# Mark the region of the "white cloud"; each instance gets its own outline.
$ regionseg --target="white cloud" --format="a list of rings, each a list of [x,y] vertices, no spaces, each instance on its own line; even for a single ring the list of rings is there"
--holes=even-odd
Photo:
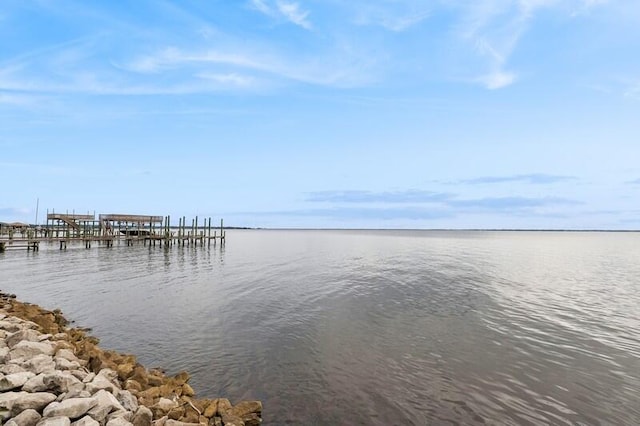
[[[629,85],[624,94],[624,96],[629,98],[636,99],[640,100],[640,81]]]
[[[508,86],[512,84],[517,80],[517,76],[513,73],[500,70],[483,76],[477,79],[487,88],[491,90],[500,89]]]
[[[278,0],[277,5],[278,9],[282,15],[288,19],[291,22],[297,25],[306,29],[311,29],[311,23],[307,19],[310,11],[305,11],[301,10],[299,4],[294,2],[287,2]]]
[[[251,4],[253,8],[257,10],[266,15],[270,15],[270,17],[273,13],[272,9],[267,5],[264,0],[251,0]]]
[[[312,30],[312,23],[307,19],[310,13],[309,11],[303,10],[297,2],[292,2],[281,0],[277,0],[274,5],[271,4],[264,0],[251,0],[250,5],[251,7],[267,16],[277,19],[282,19],[308,30]]]
[[[196,76],[202,79],[209,80],[227,86],[242,87],[246,88],[255,85],[256,79],[252,77],[238,74],[236,73],[228,73],[224,74],[214,73],[207,73],[205,72],[196,74]]]

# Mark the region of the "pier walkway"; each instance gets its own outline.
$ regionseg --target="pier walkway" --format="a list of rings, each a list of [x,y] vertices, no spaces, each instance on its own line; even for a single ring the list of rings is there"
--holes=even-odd
[[[117,245],[127,245],[142,244],[152,246],[210,246],[213,241],[214,247],[218,241],[223,245],[226,240],[226,233],[222,219],[219,227],[213,227],[211,218],[205,219],[203,225],[198,225],[198,217],[194,218],[189,227],[185,217],[179,218],[178,226],[171,226],[170,216],[125,215],[115,214],[102,215],[96,220],[94,215],[84,215],[48,213],[46,225],[15,229],[10,228],[0,231],[0,252],[16,249],[22,249],[38,251],[41,242],[54,244],[61,250],[65,250],[71,244],[79,244],[88,249],[95,245],[102,247],[113,247]]]

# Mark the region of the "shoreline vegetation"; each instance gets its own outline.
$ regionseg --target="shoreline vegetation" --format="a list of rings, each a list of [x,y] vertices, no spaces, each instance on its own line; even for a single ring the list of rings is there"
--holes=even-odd
[[[194,391],[188,383],[190,376],[186,371],[172,376],[166,376],[160,369],[147,369],[136,361],[136,357],[100,348],[98,339],[88,334],[88,330],[71,327],[60,310],[49,311],[36,305],[17,300],[15,295],[0,292],[0,424],[7,426],[238,426],[256,426],[262,423],[262,405],[260,401],[242,401],[233,406],[227,398],[210,399],[196,398]]]

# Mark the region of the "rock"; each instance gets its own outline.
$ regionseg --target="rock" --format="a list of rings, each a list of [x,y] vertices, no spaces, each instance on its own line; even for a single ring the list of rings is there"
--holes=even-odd
[[[229,400],[225,398],[218,398],[217,414],[219,417],[223,417],[226,413],[228,410],[232,408],[232,406]]]
[[[135,363],[124,363],[126,364],[122,364],[118,365],[116,370],[119,378],[122,380],[125,380],[132,375],[135,367]]]
[[[90,393],[94,393],[100,390],[107,390],[113,393],[115,393],[118,389],[109,379],[102,375],[98,374],[90,383],[86,384],[86,388]]]
[[[13,364],[5,364],[0,367],[0,373],[7,375],[27,371],[21,365]]]
[[[76,361],[70,361],[64,358],[60,358],[56,357],[55,359],[54,357],[55,364],[55,368],[59,370],[75,370],[80,368],[80,364]]]
[[[9,348],[13,348],[16,344],[22,341],[28,341],[37,342],[41,339],[38,338],[43,334],[35,330],[29,329],[23,329],[25,330],[20,330],[7,337],[5,340]]]
[[[153,421],[153,425],[156,426],[165,426],[165,424],[168,419],[168,417],[166,416],[163,417],[157,420]]]
[[[60,358],[65,359],[72,362],[76,361],[77,363],[78,359],[72,350],[64,348],[60,349],[59,348],[55,355],[56,358]]]
[[[190,397],[192,397],[196,394],[195,393],[193,389],[189,384],[186,383],[182,385],[182,395]]]
[[[245,426],[257,426],[261,425],[262,421],[261,416],[256,413],[251,413],[241,419],[244,421]]]
[[[105,390],[100,390],[95,393],[93,398],[96,400],[96,405],[87,412],[91,417],[97,421],[102,423],[112,411],[124,411],[124,409],[115,396]]]
[[[150,426],[152,421],[153,416],[151,410],[144,406],[139,406],[133,417],[131,421],[134,426]]]
[[[136,398],[128,391],[124,390],[118,392],[116,397],[125,410],[130,411],[135,413],[138,408],[138,402]]]
[[[4,425],[7,426],[12,422],[17,426],[34,426],[41,420],[41,415],[35,410],[31,409],[27,409],[16,416],[9,422]]]
[[[10,409],[11,413],[16,415],[28,409],[33,409],[37,411],[41,411],[45,407],[56,399],[56,395],[51,393],[41,392],[30,393],[26,392],[18,392],[18,398],[13,403]]]
[[[22,364],[23,368],[36,374],[45,373],[43,372],[49,373],[54,372],[56,367],[52,357],[44,354],[40,354],[33,357],[27,360]]]
[[[92,396],[88,391],[84,390],[77,389],[73,389],[66,393],[60,395],[64,395],[64,396],[60,401],[72,398],[91,398]]]
[[[207,417],[212,418],[217,414],[218,406],[218,399],[215,399],[209,403],[205,409],[203,414]]]
[[[127,421],[129,423],[133,415],[132,413],[124,410],[119,410],[111,413],[107,416],[107,423],[112,420],[117,418],[121,418]]]
[[[200,412],[196,411],[190,404],[185,404],[187,405],[184,405],[185,414],[183,416],[180,420],[187,423],[198,423],[200,418]]]
[[[164,426],[200,426],[200,424],[198,423],[191,423],[167,419],[164,424]]]
[[[97,376],[101,376],[105,378],[111,382],[115,382],[116,381],[118,377],[117,372],[111,369],[107,368],[102,368],[99,372]]]
[[[30,379],[36,375],[31,372],[22,372],[18,373],[7,375],[0,379],[0,392],[4,392],[13,389],[20,388]]]
[[[107,422],[105,426],[132,426],[132,423],[128,421],[122,417],[115,417]]]
[[[80,369],[74,369],[76,370],[71,370],[70,373],[75,377],[81,381],[85,382],[84,381],[87,377],[90,374],[85,371]],[[90,379],[89,382],[91,381]]]
[[[97,404],[97,399],[93,398],[70,398],[58,403],[51,403],[44,409],[43,416],[46,417],[50,417],[65,416],[73,419],[81,417],[89,410]]]
[[[71,423],[69,418],[65,417],[54,417],[50,418],[44,418],[39,421],[36,426],[70,426]]]
[[[142,385],[138,382],[135,380],[131,379],[127,379],[124,383],[124,387],[126,390],[133,391],[138,391],[138,392],[142,391]]]
[[[13,333],[20,331],[21,329],[20,325],[13,322],[11,322],[7,320],[0,320],[0,329],[4,330],[8,332]]]
[[[5,346],[6,347],[0,347],[0,363],[5,363],[8,357],[9,352],[9,348]]]
[[[20,341],[10,350],[9,355],[10,359],[22,358],[29,359],[41,354],[52,356],[54,352],[54,347],[52,343],[46,342],[42,342]]]
[[[225,426],[246,426],[242,419],[241,418],[234,416],[226,415],[222,417],[222,420]]]
[[[81,418],[81,419],[71,423],[71,426],[98,426],[101,424],[89,416],[88,415]]]
[[[94,373],[90,373],[83,379],[81,380],[85,383],[88,383],[92,381],[96,376],[96,374]]]
[[[178,403],[172,400],[165,398],[160,398],[157,403],[148,408],[152,409],[151,410],[155,418],[159,418],[165,416],[174,408],[178,407]]]
[[[232,409],[227,410],[228,414],[242,418],[247,417],[254,413],[261,414],[262,410],[262,403],[259,401],[243,401],[230,408]]]
[[[178,406],[180,407],[175,407],[170,410],[167,414],[168,419],[177,420],[181,419],[184,415],[185,411],[184,407]]]
[[[68,339],[68,334],[66,333],[57,333],[52,336],[53,340],[64,340]]]
[[[44,380],[45,374],[39,374],[33,377],[26,382],[23,386],[23,390],[29,392],[39,392],[46,391],[48,387],[45,385]]]
[[[84,384],[70,373],[66,371],[55,371],[52,373],[46,373],[43,377],[43,383],[47,390],[51,390],[58,393],[66,393],[73,390],[78,389],[82,390],[84,388]]]
[[[210,424],[209,422],[209,426],[223,426],[221,417],[217,417],[217,416],[212,418]]]
[[[50,334],[42,334],[38,337],[38,341],[51,340],[53,336]]]

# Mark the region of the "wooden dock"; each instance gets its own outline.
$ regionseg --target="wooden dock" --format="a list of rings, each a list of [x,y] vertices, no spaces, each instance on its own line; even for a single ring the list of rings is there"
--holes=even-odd
[[[47,213],[47,224],[41,226],[6,230],[0,234],[0,252],[12,249],[24,249],[38,251],[41,242],[54,244],[61,250],[66,250],[69,244],[82,244],[87,250],[94,245],[108,248],[117,245],[131,246],[135,244],[170,247],[174,245],[210,247],[213,241],[214,246],[219,242],[223,245],[227,239],[222,218],[219,227],[213,227],[211,218],[205,219],[203,224],[199,225],[197,215],[188,227],[186,217],[179,218],[178,226],[171,226],[170,216],[158,216],[111,214],[100,215],[96,221],[95,215],[84,215]]]

